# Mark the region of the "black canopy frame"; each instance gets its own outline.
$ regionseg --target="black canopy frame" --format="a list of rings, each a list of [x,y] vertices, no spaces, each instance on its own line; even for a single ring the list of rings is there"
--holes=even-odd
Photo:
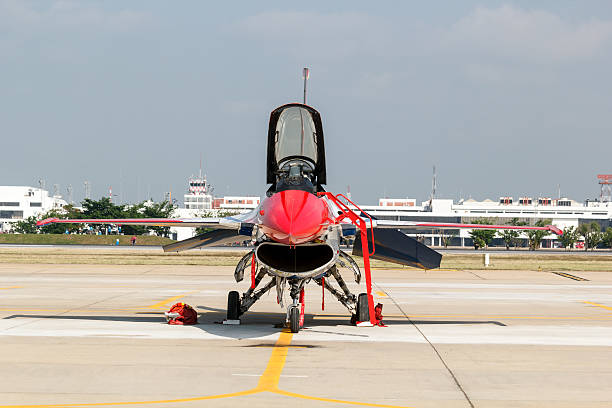
[[[315,180],[317,187],[326,183],[326,172],[325,155],[323,131],[321,117],[318,111],[307,105],[296,103],[292,103],[281,106],[272,111],[270,115],[267,151],[267,164],[266,183],[274,185],[276,182],[276,177],[279,170],[278,163],[276,159],[275,144],[275,135],[278,120],[284,110],[291,107],[297,107],[305,109],[311,114],[315,127],[316,132],[317,160],[314,164],[314,168],[313,175],[317,178]],[[311,163],[312,159],[304,156],[303,159]],[[303,158],[300,156],[291,156],[291,158]]]

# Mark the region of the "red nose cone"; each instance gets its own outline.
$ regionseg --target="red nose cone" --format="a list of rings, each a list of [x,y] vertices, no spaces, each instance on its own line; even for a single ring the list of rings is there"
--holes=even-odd
[[[286,190],[275,194],[264,201],[262,205],[263,213],[260,218],[262,231],[274,241],[290,245],[295,245],[311,241],[319,236],[329,221],[327,206],[324,201],[305,191],[297,190]]]

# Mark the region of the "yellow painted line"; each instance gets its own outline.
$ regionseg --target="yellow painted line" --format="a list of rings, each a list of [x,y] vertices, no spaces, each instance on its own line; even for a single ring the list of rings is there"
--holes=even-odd
[[[0,287],[0,290],[15,289],[23,287],[21,286],[12,286],[8,287]]]
[[[290,345],[293,335],[289,330],[284,329],[281,333],[274,347],[266,368],[259,381],[256,390],[260,391],[277,391],[279,379],[285,363],[288,351],[288,346]]]
[[[128,312],[134,312],[138,309],[109,309],[103,310],[81,309],[28,309],[6,308],[0,308],[0,311],[11,312],[16,312],[14,313],[23,312],[59,312],[82,313],[103,313]]]
[[[253,389],[251,390],[243,391],[232,393],[198,397],[176,399],[164,400],[142,401],[119,402],[97,403],[87,403],[65,404],[48,404],[26,405],[0,405],[0,408],[54,408],[77,407],[108,406],[142,405],[149,404],[161,404],[176,403],[198,401],[217,399],[225,398],[248,395],[258,392]]]
[[[274,393],[286,396],[295,398],[333,403],[350,405],[363,406],[373,407],[390,408],[408,408],[410,407],[402,406],[381,404],[350,401],[335,399],[319,397],[305,395],[289,392],[283,390],[279,390]]]
[[[252,389],[231,393],[197,397],[162,400],[117,402],[89,403],[63,404],[8,405],[0,405],[0,408],[56,408],[79,407],[112,406],[142,405],[155,404],[167,404],[209,400],[251,395],[266,392],[272,393],[294,398],[316,401],[328,402],[349,405],[386,408],[408,408],[410,407],[401,406],[350,401],[328,398],[305,395],[286,391],[278,388],[279,380],[285,364],[288,352],[293,335],[289,330],[284,329],[280,334],[278,339],[274,346],[266,368],[260,378],[257,386]]]
[[[171,303],[190,294],[192,294],[200,291],[198,290],[194,290],[196,291],[191,291],[180,295],[168,298],[154,304],[146,307],[148,309],[164,309]]]
[[[553,271],[552,273],[557,275],[563,277],[578,281],[587,281],[589,280],[578,276],[567,273],[559,272],[555,272]]]
[[[583,303],[598,307],[608,310],[612,311],[612,307],[611,307],[604,305],[593,302],[588,301],[584,301]]]
[[[388,296],[385,292],[381,291],[375,291],[375,294],[381,297],[388,297]]]

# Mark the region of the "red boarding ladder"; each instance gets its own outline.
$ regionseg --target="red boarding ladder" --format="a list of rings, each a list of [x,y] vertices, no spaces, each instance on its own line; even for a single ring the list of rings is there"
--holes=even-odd
[[[373,302],[370,260],[370,256],[374,256],[375,249],[372,218],[348,198],[342,194],[338,194],[335,196],[329,192],[319,192],[317,196],[325,196],[339,207],[342,212],[334,221],[337,224],[347,218],[356,226],[360,229],[362,249],[364,264],[368,302],[368,306],[370,321],[371,325],[378,325],[378,320],[376,319],[375,310]],[[356,208],[370,220],[371,232],[372,250],[371,254],[369,251],[367,235],[367,225],[365,220],[359,216],[344,202],[339,199],[343,199]]]

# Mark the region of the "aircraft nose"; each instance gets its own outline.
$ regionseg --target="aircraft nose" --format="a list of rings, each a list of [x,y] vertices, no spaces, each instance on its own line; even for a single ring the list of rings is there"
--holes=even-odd
[[[265,234],[275,241],[291,245],[299,244],[310,241],[317,237],[323,228],[327,217],[327,208],[324,202],[311,193],[299,190],[286,190],[275,194],[267,199],[263,204],[262,227]]]

